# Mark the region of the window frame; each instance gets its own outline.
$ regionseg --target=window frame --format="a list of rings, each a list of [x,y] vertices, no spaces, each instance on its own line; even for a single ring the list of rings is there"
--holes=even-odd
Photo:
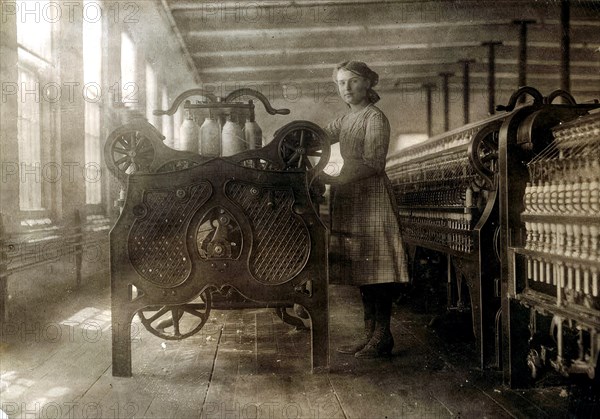
[[[44,218],[54,219],[56,204],[53,199],[56,195],[56,189],[55,182],[48,182],[44,180],[44,165],[51,162],[55,146],[55,138],[53,134],[54,121],[51,104],[42,99],[42,94],[41,87],[50,82],[49,77],[44,75],[46,69],[34,64],[29,60],[23,60],[19,59],[17,63],[17,69],[19,75],[18,80],[21,81],[20,72],[25,71],[33,75],[37,83],[39,98],[38,108],[39,116],[38,122],[40,154],[39,153],[40,199],[40,208],[27,208],[23,209],[21,206],[21,189],[22,181],[21,166],[22,164],[20,152],[17,152],[19,167],[19,177],[18,181],[19,185],[19,219]],[[18,151],[20,148],[20,141],[22,134],[20,130],[21,119],[21,103],[23,103],[21,94],[19,94],[17,116],[18,120],[17,124],[17,139],[16,146]],[[49,138],[51,141],[45,141],[44,138]]]
[[[27,40],[19,37],[19,21],[17,21],[17,78],[19,85],[17,103],[17,137],[15,145],[19,168],[17,213],[16,220],[19,225],[23,221],[33,219],[50,219],[52,223],[56,222],[58,206],[61,202],[58,198],[59,188],[56,184],[60,182],[63,172],[62,161],[56,161],[58,136],[56,130],[58,125],[56,113],[56,103],[45,99],[44,87],[53,82],[57,70],[55,65],[56,25],[51,22],[47,23],[48,32],[46,42],[47,51],[39,51],[31,45],[27,45]],[[22,183],[21,166],[20,140],[22,133],[20,128],[21,122],[21,106],[23,102],[21,76],[22,70],[31,74],[35,80],[39,102],[38,106],[39,118],[38,122],[40,149],[39,157],[40,195],[40,208],[21,208],[21,187]],[[49,181],[44,180],[44,169],[45,165],[53,162],[59,165],[61,172],[57,180]]]
[[[99,164],[99,184],[97,192],[99,196],[99,202],[91,203],[88,202],[88,183],[84,178],[84,203],[85,213],[89,215],[106,215],[107,207],[107,195],[106,191],[108,180],[104,161],[103,150],[104,145],[103,138],[104,131],[103,128],[104,115],[106,108],[104,104],[105,100],[100,92],[101,96],[97,102],[90,102],[84,99],[84,164],[86,165],[90,162]],[[97,82],[102,90],[104,85],[104,72],[105,30],[103,21],[89,23],[92,24],[100,25],[98,33],[99,37],[96,41],[94,50],[99,54],[98,64],[99,68],[95,69],[96,76],[100,76]],[[89,126],[88,113],[94,108],[97,113],[97,129],[94,134],[88,130]],[[95,154],[87,149],[89,145],[88,140],[89,136],[93,136],[97,138],[95,156],[98,161],[87,160],[88,153]],[[84,51],[82,59],[84,83],[87,83],[85,72],[86,64]],[[86,50],[85,36],[83,36],[82,43],[84,50]],[[85,33],[85,20],[82,25],[82,32]]]

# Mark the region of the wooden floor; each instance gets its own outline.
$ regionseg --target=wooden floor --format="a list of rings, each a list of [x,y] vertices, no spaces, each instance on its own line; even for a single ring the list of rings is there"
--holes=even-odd
[[[501,387],[497,373],[482,373],[476,369],[472,345],[444,340],[426,327],[430,315],[413,313],[401,305],[394,308],[393,333],[397,344],[391,359],[361,360],[331,351],[331,367],[329,373],[313,374],[309,373],[309,334],[285,324],[269,310],[213,311],[209,322],[201,332],[183,341],[164,341],[148,333],[139,323],[135,323],[136,336],[132,345],[134,378],[114,378],[111,374],[110,300],[108,287],[95,288],[88,286],[48,305],[27,308],[21,320],[14,320],[5,327],[0,362],[0,405],[9,418],[53,417],[124,418],[326,418],[565,417],[569,415],[569,388],[557,386],[524,391],[512,391]],[[356,289],[331,285],[331,348],[347,342],[359,333],[361,313]]]

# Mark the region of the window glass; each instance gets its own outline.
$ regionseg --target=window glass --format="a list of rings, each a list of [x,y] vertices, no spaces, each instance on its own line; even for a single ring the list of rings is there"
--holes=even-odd
[[[35,1],[24,1],[18,3],[19,11],[17,15],[17,41],[20,47],[28,52],[46,60],[50,61],[51,57],[51,46],[52,22],[56,22],[60,19],[61,15],[60,5],[55,2],[51,2],[47,0],[39,0]]]
[[[102,82],[101,73],[102,57],[102,21],[92,22],[84,18],[83,23],[83,50],[84,72],[85,136],[85,180],[86,204],[100,204],[102,200],[101,163],[101,152],[102,148],[100,136],[100,125]]]
[[[137,64],[136,57],[136,48],[131,38],[127,33],[123,32],[121,36],[121,65],[122,101],[126,106],[130,106],[137,101],[137,73],[136,68]]]
[[[42,191],[42,173],[44,169],[42,159],[42,92],[39,87],[43,82],[41,75],[51,71],[52,51],[52,22],[57,22],[60,17],[60,11],[57,3],[44,0],[32,2],[21,2],[17,5],[20,9],[17,17],[18,67],[18,77],[19,91],[17,115],[17,136],[20,177],[19,182],[19,206],[21,210],[28,211],[44,210],[44,205]]]
[[[39,82],[36,73],[24,67],[20,67],[18,71],[19,86],[21,87],[18,103],[18,150],[20,177],[19,182],[19,202],[21,210],[42,210],[41,157],[41,136]]]
[[[156,121],[154,120],[158,118],[153,115],[154,110],[160,108],[156,105],[158,104],[158,99],[157,82],[156,75],[153,68],[151,64],[146,63],[146,117],[148,121],[152,124],[156,126]]]

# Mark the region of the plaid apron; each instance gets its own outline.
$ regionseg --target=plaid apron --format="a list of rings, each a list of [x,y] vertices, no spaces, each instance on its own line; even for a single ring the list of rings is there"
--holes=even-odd
[[[333,187],[330,245],[332,268],[330,272],[330,282],[357,285],[396,282],[409,282],[405,252],[402,244],[396,206],[390,182],[384,170],[389,142],[389,122],[383,113],[372,104],[360,111],[348,114],[334,121],[325,128],[333,142],[340,141],[340,153],[344,159],[344,169],[351,170],[352,166],[358,164],[367,165],[377,170],[377,175]]]

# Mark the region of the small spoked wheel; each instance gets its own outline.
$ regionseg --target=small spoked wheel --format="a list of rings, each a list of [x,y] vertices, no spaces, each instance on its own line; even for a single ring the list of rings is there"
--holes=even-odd
[[[153,133],[152,131],[136,124],[130,126],[126,125],[114,131],[108,138],[104,148],[105,161],[110,171],[118,177],[125,176],[138,172],[148,172],[154,160],[156,152],[152,139]]]
[[[211,306],[211,293],[208,291],[204,291],[195,302],[178,305],[150,306],[138,311],[138,315],[145,328],[154,335],[166,340],[180,340],[192,336],[202,329],[209,317]]]
[[[279,155],[283,162],[285,170],[301,170],[310,171],[316,173],[322,170],[328,162],[330,154],[329,140],[326,134],[320,127],[313,123],[306,121],[295,121],[286,125],[276,132],[274,140],[278,142],[279,146]]]
[[[150,141],[139,131],[135,131],[118,137],[111,147],[111,157],[114,164],[118,171],[125,174],[129,174],[146,169],[150,166],[154,157],[154,150]]]

